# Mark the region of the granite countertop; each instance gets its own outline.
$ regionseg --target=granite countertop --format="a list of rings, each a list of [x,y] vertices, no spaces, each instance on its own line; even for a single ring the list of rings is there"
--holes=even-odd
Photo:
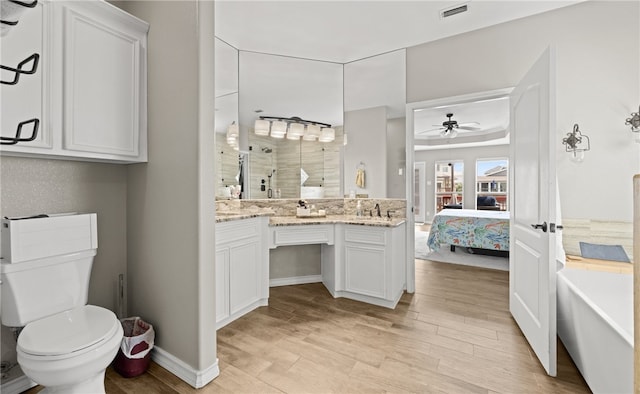
[[[320,224],[337,224],[335,223],[383,227],[396,227],[405,222],[405,218],[393,217],[389,219],[385,217],[380,218],[376,217],[363,216],[359,217],[354,215],[330,215],[332,216],[320,217],[308,217],[300,218],[293,216],[274,216],[269,219],[269,225],[272,226],[309,225]]]
[[[232,221],[251,218],[258,217],[268,216],[272,216],[275,214],[269,210],[265,210],[263,211],[244,211],[240,212],[226,211],[216,211],[216,223]]]
[[[338,223],[360,225],[383,227],[396,227],[405,222],[405,218],[395,217],[389,219],[385,217],[372,217],[366,216],[358,217],[354,215],[333,215],[322,217],[311,217],[281,216],[274,216],[273,212],[269,210],[262,211],[246,211],[238,212],[228,211],[216,212],[216,223],[252,218],[255,217],[269,216],[269,226],[313,225],[316,224],[334,224]]]

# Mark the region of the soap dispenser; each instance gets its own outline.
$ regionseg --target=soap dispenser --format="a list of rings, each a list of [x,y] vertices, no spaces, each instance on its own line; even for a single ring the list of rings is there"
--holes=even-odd
[[[357,201],[356,212],[356,216],[360,217],[361,216],[363,215],[362,211],[362,207],[361,202],[360,200]]]

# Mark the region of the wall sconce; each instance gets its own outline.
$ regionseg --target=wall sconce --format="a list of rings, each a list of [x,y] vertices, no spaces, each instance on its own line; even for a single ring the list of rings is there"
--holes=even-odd
[[[584,159],[584,152],[590,150],[590,146],[589,137],[581,134],[578,124],[575,124],[571,133],[567,133],[567,137],[563,138],[562,142],[565,146],[565,151],[571,153],[571,160],[577,162],[582,162]],[[586,140],[586,144],[582,143]]]
[[[631,126],[631,131],[634,132],[640,132],[640,107],[638,111],[639,112],[631,113],[631,118],[627,118],[625,124]]]
[[[239,141],[238,143],[239,135],[239,127],[236,123],[235,121],[228,127],[227,131],[226,138],[228,145],[229,145],[235,150],[239,150]]]
[[[306,141],[311,141],[330,142],[335,140],[335,131],[329,124],[313,121],[305,120],[298,117],[279,117],[261,116],[255,121],[254,128],[255,135],[265,136],[269,135],[274,138],[286,138],[290,140],[298,140],[301,138]]]

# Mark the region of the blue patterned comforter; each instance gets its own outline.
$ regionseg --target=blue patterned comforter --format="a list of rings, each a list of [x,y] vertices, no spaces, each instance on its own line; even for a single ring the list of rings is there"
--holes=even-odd
[[[431,250],[438,250],[442,244],[505,251],[509,251],[509,212],[495,211],[445,209],[434,216],[427,243]]]

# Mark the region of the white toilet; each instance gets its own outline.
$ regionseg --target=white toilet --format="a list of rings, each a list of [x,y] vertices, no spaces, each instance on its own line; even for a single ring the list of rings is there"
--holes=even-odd
[[[17,361],[28,378],[45,387],[46,392],[83,393],[104,393],[104,377],[106,369],[115,357],[123,337],[123,328],[114,313],[101,307],[86,305],[91,268],[97,247],[97,214],[83,214],[19,220],[2,220],[2,260],[0,264],[1,281],[2,324],[11,327],[24,327],[19,335],[17,343]]]

